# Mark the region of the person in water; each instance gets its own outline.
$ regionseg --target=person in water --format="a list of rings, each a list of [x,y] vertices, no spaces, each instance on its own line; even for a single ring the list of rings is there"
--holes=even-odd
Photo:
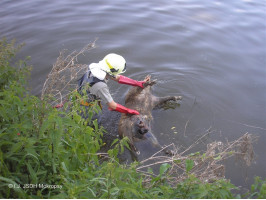
[[[135,110],[127,108],[115,102],[112,97],[109,91],[107,84],[107,80],[111,79],[121,84],[125,84],[139,87],[144,88],[144,83],[149,80],[144,79],[143,81],[137,81],[129,78],[120,74],[124,73],[126,70],[126,60],[122,56],[117,54],[112,53],[105,56],[102,60],[97,63],[91,63],[88,68],[86,72],[79,81],[79,86],[78,90],[80,93],[85,85],[89,84],[89,89],[85,92],[88,96],[88,102],[98,99],[107,104],[109,110],[118,112],[122,113],[126,113],[134,115],[139,115],[139,112]]]

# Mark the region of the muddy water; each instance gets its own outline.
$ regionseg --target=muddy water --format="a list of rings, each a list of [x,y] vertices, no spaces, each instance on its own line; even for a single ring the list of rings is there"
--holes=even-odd
[[[86,1],[82,0],[71,1],[67,0],[48,1],[40,0],[33,1],[27,0],[16,1],[2,0],[0,4],[0,36],[27,43],[19,57],[32,56],[31,63],[34,67],[31,81],[33,94],[40,95],[43,83],[57,57],[60,50],[65,49],[73,50],[80,49],[95,38],[99,38],[97,42],[98,47],[85,57],[81,57],[79,63],[97,62],[108,53],[115,52],[124,56],[127,61],[128,69],[125,75],[135,79],[143,79],[147,74],[151,74],[153,78],[158,79],[158,84],[153,87],[154,94],[158,96],[171,95],[182,95],[183,99],[179,107],[173,110],[157,110],[153,112],[154,119],[153,131],[162,145],[173,143],[179,147],[184,148],[192,144],[198,136],[210,129],[212,133],[205,141],[218,140],[233,140],[248,132],[260,137],[255,145],[256,161],[247,169],[234,159],[227,162],[227,177],[232,179],[233,184],[244,186],[249,185],[255,175],[266,177],[266,158],[265,154],[266,128],[266,28],[264,20],[266,16],[266,0],[225,0],[205,1],[195,0],[151,1],[115,0],[111,1],[95,0]],[[110,90],[115,100],[122,104],[129,87],[110,82]],[[118,114],[113,112],[105,112],[104,120],[109,131],[116,135]],[[197,150],[204,150],[205,145],[201,143]]]

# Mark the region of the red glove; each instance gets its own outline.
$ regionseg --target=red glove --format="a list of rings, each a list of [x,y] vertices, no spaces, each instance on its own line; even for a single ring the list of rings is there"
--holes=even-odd
[[[145,83],[145,81],[137,81],[121,75],[120,76],[118,83],[123,84],[125,84],[133,86],[138,86],[142,88],[144,88],[143,83]]]
[[[109,108],[109,110],[121,112],[119,113],[125,113],[128,114],[126,113],[134,115],[139,115],[139,112],[135,110],[127,108],[119,104],[118,103],[115,110],[113,110]]]
[[[52,107],[55,108],[62,108],[64,104],[63,103],[59,103],[61,104],[58,104]]]

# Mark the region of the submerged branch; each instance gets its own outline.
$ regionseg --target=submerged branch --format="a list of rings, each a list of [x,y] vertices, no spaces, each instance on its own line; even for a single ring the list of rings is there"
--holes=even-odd
[[[224,178],[225,168],[221,162],[233,156],[237,156],[237,157],[245,162],[249,166],[254,158],[254,153],[252,144],[256,138],[256,137],[248,133],[244,134],[243,136],[236,140],[232,142],[227,142],[225,143],[218,141],[213,142],[207,145],[207,149],[202,153],[186,154],[191,148],[197,144],[199,140],[206,136],[207,133],[201,137],[193,144],[183,152],[176,152],[174,156],[169,157],[165,156],[161,156],[156,153],[149,158],[144,160],[140,162],[140,166],[137,167],[137,171],[142,171],[146,168],[157,165],[160,165],[165,163],[169,163],[172,167],[168,169],[168,174],[172,176],[167,176],[169,180],[168,181],[173,184],[176,184],[188,178],[188,171],[199,179],[204,182],[212,182]],[[145,183],[149,182],[154,174],[146,174],[146,178]],[[191,169],[188,169],[188,165],[187,163],[188,159],[193,164]]]

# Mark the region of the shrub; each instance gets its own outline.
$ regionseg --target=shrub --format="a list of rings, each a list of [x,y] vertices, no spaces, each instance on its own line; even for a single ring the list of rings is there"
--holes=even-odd
[[[6,198],[49,197],[62,193],[64,190],[57,189],[51,190],[44,189],[34,184],[41,184],[54,185],[67,184],[68,177],[76,178],[86,171],[94,171],[99,159],[94,155],[100,147],[102,130],[95,125],[95,127],[86,126],[87,121],[75,112],[67,113],[59,111],[52,107],[43,100],[29,94],[26,88],[26,79],[29,73],[29,68],[24,61],[20,61],[18,66],[15,68],[10,67],[10,62],[18,48],[14,46],[14,42],[8,44],[4,38],[1,42],[1,63],[0,122],[1,129],[0,134],[0,155],[1,163],[0,167],[1,175],[1,185],[0,192],[1,196]],[[20,66],[22,62],[25,66]],[[77,103],[73,102],[75,107]]]

